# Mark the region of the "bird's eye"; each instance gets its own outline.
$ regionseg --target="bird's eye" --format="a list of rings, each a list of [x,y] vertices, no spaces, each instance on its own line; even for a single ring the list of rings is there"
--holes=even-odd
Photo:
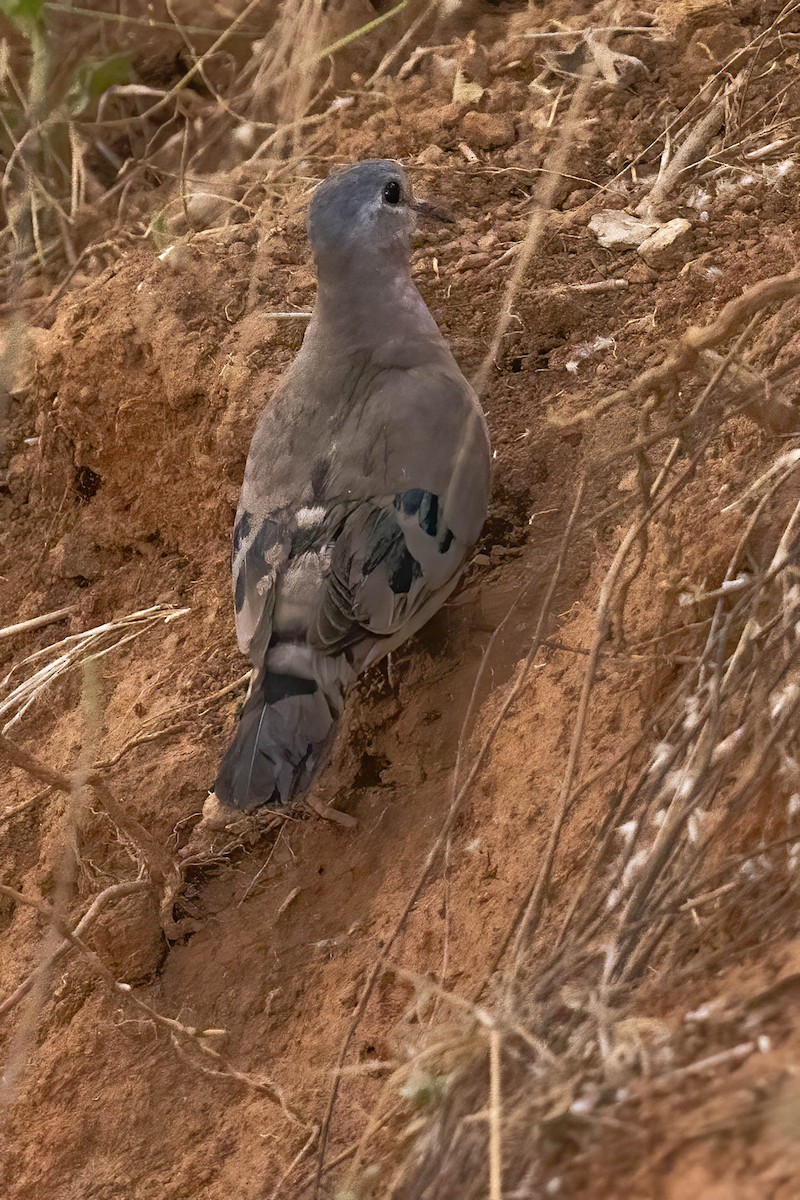
[[[383,187],[383,199],[385,203],[393,206],[399,204],[401,197],[401,189],[399,184],[396,180],[391,180]]]

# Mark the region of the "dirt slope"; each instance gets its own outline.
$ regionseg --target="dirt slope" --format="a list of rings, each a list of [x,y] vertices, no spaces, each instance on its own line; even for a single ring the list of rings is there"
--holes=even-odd
[[[450,805],[456,754],[472,762],[529,648],[581,478],[586,494],[544,628],[547,637],[460,809],[449,847],[407,917],[353,1039],[330,1132],[323,1196],[386,1196],[403,1147],[409,1104],[403,1097],[363,1157],[378,1172],[347,1180],[348,1157],[375,1107],[388,1072],[455,1019],[452,1007],[413,981],[423,976],[468,999],[492,970],[550,838],[601,584],[639,494],[631,443],[641,435],[641,397],[629,395],[586,423],[557,424],[628,386],[665,358],[689,325],[708,323],[747,286],[793,267],[800,224],[792,132],[800,106],[791,88],[800,18],[785,19],[779,41],[764,39],[780,10],[746,0],[729,7],[669,3],[647,18],[628,4],[614,9],[614,50],[638,59],[619,83],[597,79],[543,238],[521,288],[483,397],[495,452],[494,501],[483,541],[454,602],[354,694],[325,784],[358,823],[354,830],[299,816],[272,828],[199,836],[194,828],[244,690],[229,597],[228,542],[246,450],[256,417],[302,338],[303,322],[264,315],[313,305],[313,282],[302,224],[311,184],[334,163],[380,154],[405,161],[421,194],[437,195],[456,215],[456,232],[425,232],[415,253],[415,278],[467,375],[477,373],[489,347],[546,158],[559,133],[582,43],[527,35],[609,19],[589,6],[475,6],[452,32],[452,49],[423,59],[332,114],[278,193],[249,167],[230,171],[248,198],[229,223],[143,239],[86,271],[33,326],[11,409],[7,470],[0,496],[0,610],[5,625],[69,605],[63,623],[0,639],[5,699],[25,657],[64,636],[163,605],[99,661],[99,682],[77,670],[51,684],[7,734],[48,766],[70,775],[87,743],[114,795],[183,874],[166,912],[158,910],[163,889],[150,887],[109,904],[85,937],[114,975],[156,1012],[195,1029],[225,1030],[206,1042],[225,1058],[203,1057],[189,1036],[171,1033],[101,979],[85,954],[63,956],[43,991],[12,1007],[1,1030],[14,1101],[6,1108],[0,1186],[12,1200],[214,1200],[308,1196],[315,1160],[309,1130],[323,1119],[334,1065],[371,969],[412,894]],[[596,1197],[789,1197],[797,1194],[797,1035],[790,1016],[798,964],[796,897],[785,879],[777,899],[760,894],[713,926],[716,967],[694,973],[690,959],[708,946],[701,927],[682,974],[645,979],[632,1003],[641,1020],[658,1023],[671,1054],[648,1067],[657,1076],[720,1052],[722,1065],[644,1090],[623,1120],[558,1126],[545,1148],[540,1174],[512,1194]],[[747,514],[723,509],[795,442],[750,409],[687,433],[683,456],[708,435],[698,469],[652,534],[601,668],[581,754],[582,781],[606,769],[643,730],[660,737],[659,710],[698,649],[700,611],[680,597],[719,587]],[[603,249],[588,222],[601,210],[633,209],[658,166],[663,128],[681,117],[710,78],[748,76],[708,136],[714,160],[675,180],[656,216],[689,222],[683,240],[649,263],[633,249]],[[11,766],[0,816],[2,883],[46,902],[57,896],[69,799]],[[78,799],[78,868],[67,910],[74,926],[100,891],[152,868],[135,839],[87,788]],[[615,792],[645,759],[631,757],[572,802],[543,910],[543,941],[559,929]],[[38,962],[47,921],[33,909],[0,896],[0,1007]],[[751,818],[723,851],[741,857],[792,830],[792,778],[751,795]],[[797,307],[773,312],[750,361],[778,367],[796,352]],[[767,559],[799,495],[792,479],[759,519]],[[655,412],[651,432],[685,416],[695,391]],[[483,94],[454,101],[449,55]],[[753,1035],[740,1021],[748,1004],[758,1004],[757,1050],[724,1058]],[[467,1193],[426,1182],[403,1194],[445,1198]],[[714,999],[718,1018],[686,1024],[685,1014]],[[683,135],[704,113],[699,103],[679,125]]]

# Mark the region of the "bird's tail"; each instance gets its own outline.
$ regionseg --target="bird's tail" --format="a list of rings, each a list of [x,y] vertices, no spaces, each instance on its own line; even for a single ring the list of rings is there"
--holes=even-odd
[[[223,805],[245,811],[267,804],[284,805],[307,787],[329,744],[335,723],[343,708],[345,691],[355,674],[344,656],[331,659],[300,643],[282,643],[269,649],[263,669],[255,674],[234,738],[222,761],[213,792]]]

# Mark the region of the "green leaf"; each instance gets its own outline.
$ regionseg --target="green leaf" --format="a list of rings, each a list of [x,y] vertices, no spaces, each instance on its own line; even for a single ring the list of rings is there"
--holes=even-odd
[[[18,27],[24,30],[29,27],[40,24],[42,20],[42,11],[46,0],[0,0],[0,13],[6,17]]]
[[[78,66],[65,98],[65,104],[69,117],[74,118],[80,115],[112,86],[126,82],[130,79],[132,68],[131,60],[127,54],[117,53],[103,60],[85,62]]]
[[[159,209],[155,211],[144,235],[152,237],[155,246],[158,251],[164,250],[169,243],[169,237],[167,231],[165,213],[163,209]]]

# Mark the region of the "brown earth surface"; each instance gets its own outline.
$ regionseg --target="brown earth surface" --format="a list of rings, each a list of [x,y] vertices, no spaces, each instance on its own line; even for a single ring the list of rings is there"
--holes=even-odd
[[[316,1147],[342,1042],[354,1030],[329,1131],[321,1197],[384,1197],[413,1133],[414,1102],[399,1091],[349,1177],[353,1151],[396,1069],[463,1015],[426,980],[469,1002],[499,996],[497,962],[552,836],[602,583],[639,497],[633,442],[686,416],[699,391],[692,379],[642,425],[643,397],[629,393],[589,421],[564,423],[661,364],[689,326],[709,323],[751,284],[791,270],[798,258],[797,72],[800,17],[769,3],[666,2],[653,12],[548,2],[537,7],[477,3],[454,17],[442,50],[388,76],[319,123],[280,184],[262,182],[257,165],[226,167],[236,214],[213,213],[94,256],[38,319],[33,315],[12,396],[0,502],[0,610],[3,626],[69,606],[61,623],[0,638],[1,700],[30,670],[22,661],[66,636],[160,605],[129,640],[113,630],[94,673],[78,667],[54,680],[6,733],[17,744],[65,776],[94,762],[127,816],[117,819],[90,787],[66,796],[16,765],[6,770],[0,833],[1,882],[47,904],[62,897],[71,928],[107,886],[153,875],[154,862],[136,841],[141,825],[178,879],[110,901],[85,937],[123,989],[114,988],[74,946],[0,1025],[6,1084],[0,1194],[15,1200],[251,1200],[312,1195]],[[359,681],[323,786],[358,824],[351,829],[302,814],[230,833],[200,833],[199,815],[244,692],[230,597],[228,545],[244,461],[255,419],[303,338],[304,321],[267,315],[312,307],[315,287],[302,223],[311,185],[335,164],[375,155],[402,159],[420,194],[434,196],[455,215],[456,228],[422,232],[413,274],[466,375],[476,376],[489,350],[546,161],[562,130],[583,43],[529,37],[559,26],[626,26],[612,47],[641,61],[617,82],[597,79],[482,395],[494,448],[494,495],[485,533],[454,600],[391,660]],[[787,873],[775,890],[741,875],[742,901],[715,920],[694,909],[685,916],[693,947],[643,975],[625,1011],[660,1032],[649,1060],[620,1079],[619,1110],[596,1118],[570,1094],[542,1133],[540,1170],[504,1197],[788,1199],[800,1193],[797,879]],[[583,739],[579,780],[565,819],[532,950],[556,937],[620,788],[648,760],[639,735],[666,736],[661,708],[702,646],[701,611],[685,594],[718,589],[751,511],[725,508],[796,444],[756,408],[690,427],[678,453],[699,465],[650,529],[637,575],[604,650]],[[660,219],[686,218],[689,233],[651,267],[634,249],[603,249],[588,222],[601,210],[634,209],[658,166],[665,126],[701,123],[706,81],[750,73],[720,117],[729,138],[701,171],[702,144],[657,207]],[[545,638],[459,808],[449,843],[406,914],[451,804],[457,754],[464,780],[529,651],[581,479],[586,490],[544,626]],[[715,842],[720,863],[791,835],[793,778],[754,786],[743,819]],[[0,895],[0,1010],[44,954],[46,916]],[[797,352],[798,308],[790,303],[768,315],[750,361],[780,365]],[[762,564],[768,562],[800,493],[795,478],[758,514]],[[225,1030],[205,1040],[218,1059],[130,1002],[131,995],[191,1030]],[[468,1186],[421,1180],[397,1195],[457,1199]],[[451,57],[483,94],[454,102]],[[388,940],[390,956],[362,1014],[358,1000]],[[75,824],[77,877],[64,881],[65,841]],[[352,47],[336,60],[343,80],[362,67]],[[781,37],[758,57],[777,19]],[[653,445],[656,471],[669,443]]]

